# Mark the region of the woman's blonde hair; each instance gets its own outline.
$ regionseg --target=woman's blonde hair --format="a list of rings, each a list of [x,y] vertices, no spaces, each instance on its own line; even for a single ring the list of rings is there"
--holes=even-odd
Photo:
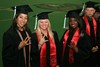
[[[53,35],[54,35],[52,31],[51,26],[49,19],[46,19],[49,24],[47,30],[50,37],[54,42],[54,38]],[[42,37],[41,30],[40,29],[39,22],[41,22],[41,20],[38,20],[37,29],[36,29],[38,32],[38,36]]]

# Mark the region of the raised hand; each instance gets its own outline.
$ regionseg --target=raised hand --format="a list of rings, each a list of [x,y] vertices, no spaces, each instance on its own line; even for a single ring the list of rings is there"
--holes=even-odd
[[[30,39],[32,39],[30,37],[26,37],[25,39],[21,41],[18,47],[18,49],[20,49],[26,46],[26,45],[30,45],[31,43]]]
[[[40,49],[41,47],[44,43],[48,41],[49,40],[45,40],[45,36],[44,36],[40,38],[40,41],[38,45]]]
[[[71,45],[68,46],[73,49],[76,53],[78,52],[78,48],[75,44],[74,41],[71,41]]]

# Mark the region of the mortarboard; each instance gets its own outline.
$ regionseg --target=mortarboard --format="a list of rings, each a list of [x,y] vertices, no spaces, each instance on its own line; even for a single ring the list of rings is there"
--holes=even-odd
[[[14,15],[15,13],[14,17],[15,15],[21,13],[28,14],[28,12],[32,12],[33,11],[30,7],[29,5],[22,5],[13,7],[12,8],[14,11]]]
[[[85,7],[88,8],[94,8],[96,4],[100,4],[99,3],[91,1],[87,1],[89,2],[85,2]]]
[[[66,24],[66,19],[67,17],[71,18],[75,18],[75,17],[79,16],[82,10],[83,9],[75,9],[77,10],[72,10],[67,12],[67,14],[65,14],[64,23],[63,28],[65,28]]]
[[[48,14],[54,11],[50,11],[48,12],[44,12],[37,14],[38,19],[49,19]]]
[[[36,18],[35,21],[35,25],[34,29],[36,29],[37,23],[37,18],[38,20],[43,19],[49,19],[48,14],[53,12],[54,11],[49,11],[47,12],[42,12],[36,15],[35,14]],[[35,16],[33,16],[33,17],[34,17]]]
[[[78,10],[74,10],[68,11],[66,17],[70,17],[75,18],[77,15],[78,17],[82,9],[76,9]]]

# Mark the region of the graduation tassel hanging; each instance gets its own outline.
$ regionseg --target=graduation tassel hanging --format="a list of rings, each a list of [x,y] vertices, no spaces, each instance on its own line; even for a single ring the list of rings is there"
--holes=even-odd
[[[82,16],[84,12],[86,4],[85,6],[85,4],[84,2],[82,10],[80,14],[80,16]]]
[[[65,13],[64,23],[63,28],[67,27],[66,26],[66,15]]]
[[[34,31],[36,29],[37,25],[37,18],[38,20],[37,14],[35,20],[35,24]]]
[[[16,13],[16,5],[14,8],[14,14],[13,19],[15,17]]]

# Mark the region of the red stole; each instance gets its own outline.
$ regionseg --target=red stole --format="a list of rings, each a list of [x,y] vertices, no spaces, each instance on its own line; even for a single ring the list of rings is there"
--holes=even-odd
[[[88,20],[86,16],[83,16],[83,18],[86,24],[86,32],[90,37],[90,26]],[[96,31],[97,27],[96,20],[92,17],[93,24],[94,28],[94,33],[96,37]]]
[[[78,41],[80,36],[79,31],[79,27],[75,32],[72,38],[72,40],[75,44],[77,47],[77,43]],[[66,45],[67,40],[69,36],[69,30],[65,33],[63,41],[63,56],[64,54],[64,53]],[[74,53],[73,49],[70,48],[69,51],[69,59],[68,59],[70,64],[72,64],[74,62],[74,58],[73,53]],[[70,47],[72,45],[70,42]]]
[[[56,55],[57,57],[56,52],[56,46],[52,39],[51,40],[50,36],[47,37],[49,37],[50,45],[50,67],[56,67],[57,65],[57,58]],[[44,43],[41,48],[40,53],[40,67],[46,67],[46,43]],[[36,32],[38,39],[38,43],[40,40],[40,39],[38,35],[38,34],[37,30]]]

